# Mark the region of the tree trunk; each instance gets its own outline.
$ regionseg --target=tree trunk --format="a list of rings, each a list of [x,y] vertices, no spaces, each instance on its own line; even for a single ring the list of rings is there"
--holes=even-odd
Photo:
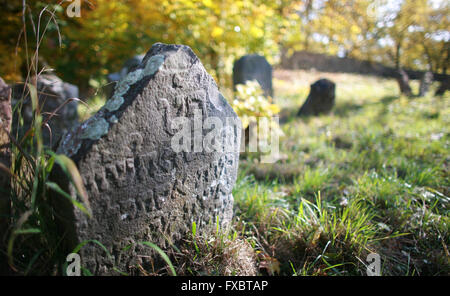
[[[304,22],[303,26],[305,26],[305,30],[304,31],[305,35],[304,46],[304,50],[307,51],[309,50],[309,44],[311,32],[309,21],[311,21],[309,19],[310,13],[312,9],[313,0],[309,0],[308,2],[307,0],[305,12],[304,14],[306,19],[306,25]]]
[[[408,74],[402,69],[400,69],[397,71],[397,75],[396,79],[398,83],[400,91],[400,93],[410,97],[412,96],[412,92],[411,88],[409,84],[409,79]]]
[[[395,59],[395,67],[398,72],[400,69],[400,56],[401,46],[401,42],[398,42],[396,46]]]

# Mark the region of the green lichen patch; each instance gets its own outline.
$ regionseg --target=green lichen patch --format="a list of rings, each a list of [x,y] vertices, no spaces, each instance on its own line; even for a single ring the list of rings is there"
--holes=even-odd
[[[113,97],[106,102],[105,107],[108,111],[112,112],[118,110],[123,103],[124,103],[124,99],[123,97],[116,94]]]
[[[152,75],[158,70],[163,63],[165,58],[164,55],[153,55],[148,61],[145,67],[143,72],[143,76]]]
[[[80,136],[81,139],[86,139],[97,140],[99,139],[108,132],[109,126],[108,122],[103,118],[99,118],[97,119],[96,119],[90,123],[86,122],[86,127],[82,132]]]
[[[125,78],[125,81],[130,85],[131,85],[135,83],[142,78],[142,74],[143,70],[142,69],[138,69],[134,71],[129,73]]]
[[[144,68],[138,69],[129,73],[123,79],[119,81],[115,88],[115,92],[112,98],[108,100],[102,109],[95,115],[82,124],[80,133],[76,133],[74,132],[66,136],[66,138],[60,147],[59,150],[68,155],[76,154],[81,146],[81,140],[85,139],[96,140],[107,134],[110,127],[108,121],[112,124],[118,123],[118,119],[114,114],[106,120],[104,110],[111,112],[116,111],[122,106],[125,100],[123,96],[127,93],[131,86],[146,76],[155,74],[164,62],[165,56],[163,55],[155,55],[148,60]]]
[[[148,60],[146,65],[144,69],[138,69],[134,71],[129,73],[122,79],[118,82],[115,88],[115,92],[112,98],[106,102],[104,108],[111,112],[118,110],[125,101],[123,97],[130,88],[130,86],[134,84],[145,76],[152,75],[160,68],[164,61],[164,55],[155,55]]]
[[[109,118],[109,122],[113,123],[114,124],[118,122],[118,118],[114,115],[113,115]]]
[[[78,151],[81,146],[81,139],[78,138],[75,131],[78,129],[79,125],[75,126],[70,130],[63,136],[63,140],[61,144],[58,149],[58,153],[66,155],[70,157],[78,152]]]

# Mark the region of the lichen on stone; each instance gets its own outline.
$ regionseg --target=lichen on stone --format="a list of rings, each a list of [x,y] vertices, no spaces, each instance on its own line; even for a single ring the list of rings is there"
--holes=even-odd
[[[115,96],[122,96],[129,90],[130,86],[129,82],[125,78],[119,82],[116,86],[115,91]]]
[[[126,77],[126,80],[128,83],[130,85],[135,83],[142,78],[142,74],[143,70],[142,69],[138,69],[134,71],[129,73]]]
[[[112,112],[118,110],[123,103],[124,103],[124,99],[122,96],[122,95],[115,94],[113,97],[106,102],[105,107],[108,111]]]
[[[164,55],[154,55],[148,60],[143,72],[143,76],[149,75],[153,75],[159,68],[163,63],[165,58]]]
[[[144,69],[137,69],[134,71],[129,73],[122,79],[118,82],[115,88],[115,92],[112,98],[107,101],[104,108],[111,112],[118,110],[124,102],[124,98],[123,97],[130,88],[130,86],[134,84],[145,76],[152,75],[158,70],[164,61],[164,55],[155,55],[150,58],[147,62]]]
[[[108,122],[103,118],[97,118],[90,122],[86,122],[86,126],[82,132],[80,136],[81,139],[86,139],[97,140],[99,139],[108,132],[109,126]]]
[[[64,154],[70,157],[71,156],[77,153],[77,152],[81,146],[81,142],[79,138],[77,137],[76,136],[76,132],[75,132],[79,127],[81,125],[77,125],[65,133],[62,139],[63,139],[59,147],[57,152],[60,153]]]
[[[109,122],[113,123],[114,124],[118,122],[118,118],[114,115],[113,115],[109,118]]]
[[[117,116],[113,115],[107,120],[104,118],[105,114],[104,109],[110,112],[117,111],[123,104],[125,100],[123,96],[127,93],[131,86],[146,76],[155,74],[156,72],[164,62],[166,56],[162,55],[153,55],[147,62],[144,68],[141,68],[129,73],[117,83],[113,97],[107,101],[101,111],[89,119],[80,126],[81,130],[80,134],[73,132],[67,135],[59,149],[65,154],[72,155],[76,153],[81,146],[81,139],[99,140],[104,135],[108,133],[109,127],[109,122],[113,124],[118,122]]]

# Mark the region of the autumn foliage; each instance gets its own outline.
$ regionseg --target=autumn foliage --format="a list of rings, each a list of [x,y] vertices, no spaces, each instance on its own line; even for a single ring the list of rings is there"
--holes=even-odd
[[[283,0],[225,0],[221,1],[203,0],[128,0],[124,1],[102,0],[80,0],[81,8],[80,17],[69,17],[65,11],[73,1],[28,0],[24,1],[7,1],[1,11],[0,74],[8,81],[21,80],[27,73],[27,61],[36,48],[38,40],[42,41],[39,48],[40,65],[55,69],[64,80],[77,84],[83,92],[90,88],[106,84],[106,74],[118,70],[126,59],[138,53],[145,53],[154,42],[175,43],[190,45],[222,87],[229,87],[233,60],[247,53],[257,53],[265,56],[272,63],[279,61],[281,52],[289,54],[296,50],[306,50],[352,57],[404,67],[445,72],[448,66],[449,46],[449,6],[446,1],[408,0],[401,1],[337,0],[320,1],[316,0],[291,1]]]

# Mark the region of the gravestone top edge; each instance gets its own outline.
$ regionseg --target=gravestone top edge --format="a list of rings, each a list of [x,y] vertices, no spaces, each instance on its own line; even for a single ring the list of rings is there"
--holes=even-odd
[[[127,93],[133,85],[144,78],[148,77],[152,78],[159,70],[168,55],[178,51],[183,51],[190,59],[191,66],[200,61],[189,46],[172,44],[155,43],[145,55],[142,61],[134,70],[130,72],[116,84],[113,96],[104,104],[98,112],[82,123],[76,125],[64,135],[56,152],[60,153],[76,159],[79,152],[87,150],[89,146],[102,137],[107,134],[111,126],[117,122],[123,108],[130,102],[126,102],[125,99]],[[135,98],[127,98],[131,101]],[[87,142],[85,146],[83,142]]]

